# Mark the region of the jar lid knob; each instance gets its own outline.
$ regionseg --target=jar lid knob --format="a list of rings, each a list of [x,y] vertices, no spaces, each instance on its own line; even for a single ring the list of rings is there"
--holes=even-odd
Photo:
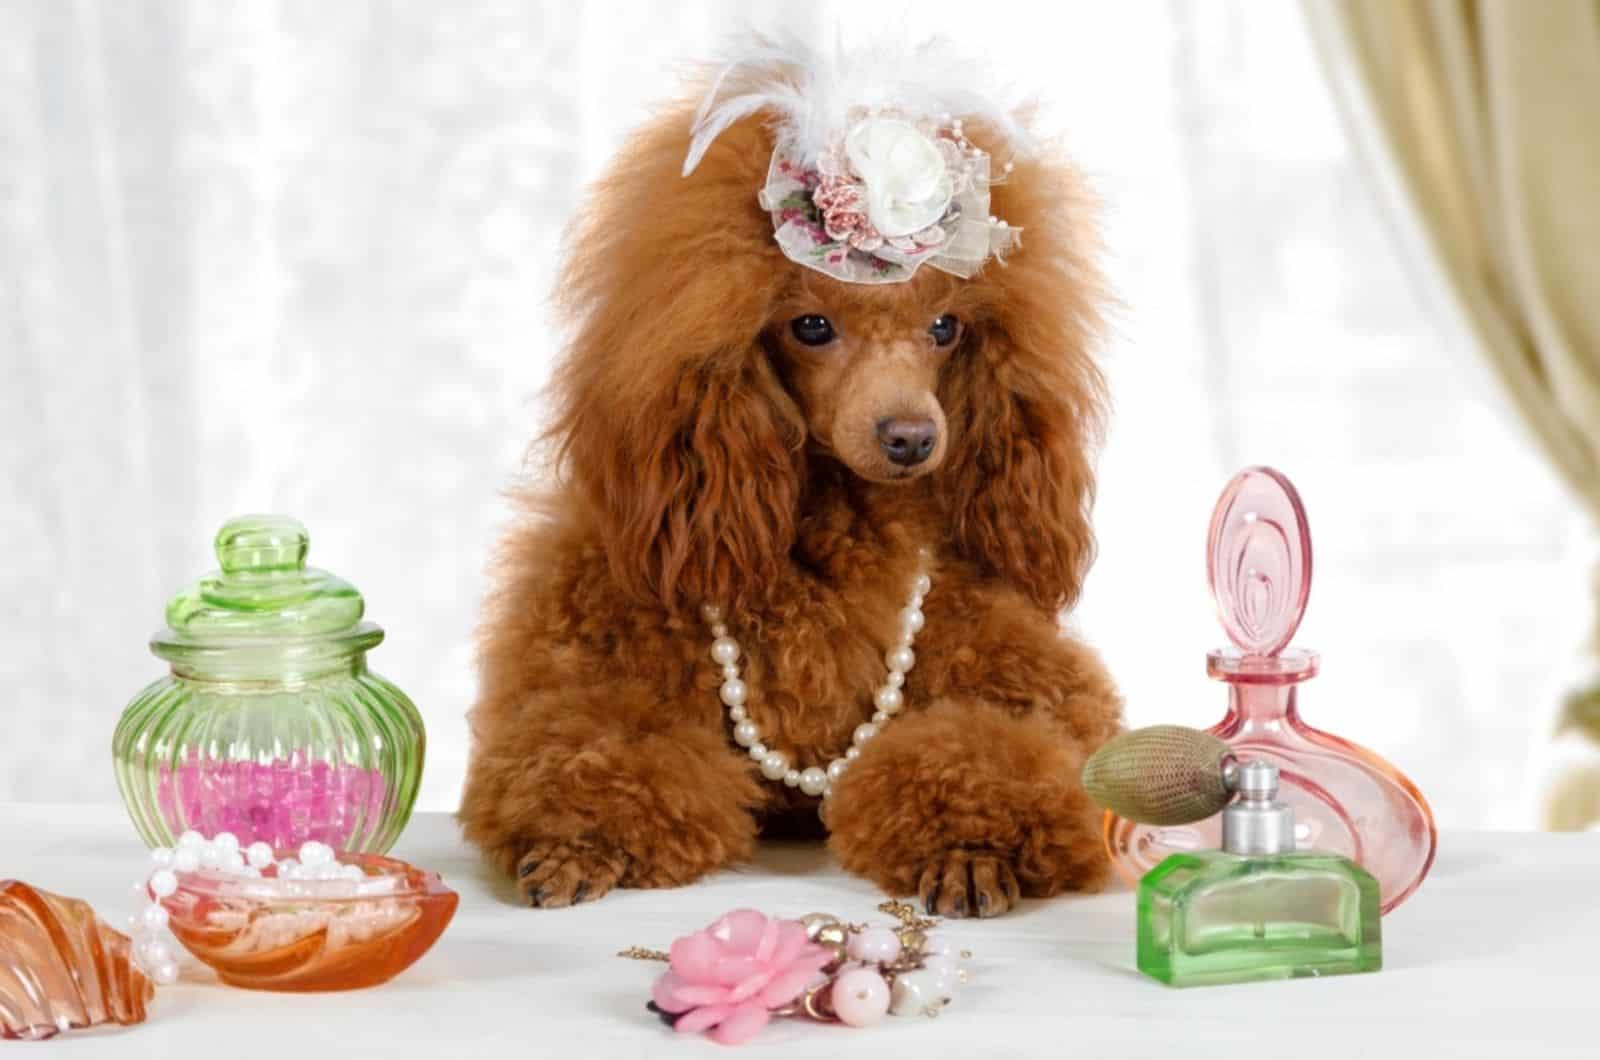
[[[286,515],[241,515],[229,520],[219,529],[214,542],[214,550],[222,570],[229,574],[290,572],[304,569],[309,545],[309,535],[302,523]]]

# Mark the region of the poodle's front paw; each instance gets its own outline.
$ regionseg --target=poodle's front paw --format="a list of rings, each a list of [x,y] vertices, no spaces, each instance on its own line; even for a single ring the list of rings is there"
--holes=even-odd
[[[627,855],[599,844],[541,840],[528,850],[518,863],[517,878],[520,891],[530,906],[538,908],[558,908],[598,899],[608,893],[621,879],[628,863]]]
[[[922,870],[918,887],[919,896],[928,914],[947,917],[991,917],[1000,915],[1014,906],[1020,897],[1020,887],[1015,873],[1009,861],[986,850],[952,849],[930,860]]]

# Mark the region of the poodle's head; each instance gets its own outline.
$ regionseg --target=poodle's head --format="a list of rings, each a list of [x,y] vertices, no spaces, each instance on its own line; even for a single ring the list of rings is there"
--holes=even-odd
[[[813,468],[830,462],[884,489],[919,482],[941,508],[950,546],[1047,608],[1074,601],[1093,548],[1087,512],[1092,488],[1091,451],[1100,423],[1102,382],[1092,358],[1102,300],[1089,198],[1075,169],[1051,149],[1036,145],[1011,117],[966,110],[965,137],[1010,172],[992,187],[991,211],[1022,239],[966,278],[924,264],[900,282],[855,283],[790,259],[775,239],[773,215],[758,201],[781,129],[769,106],[752,105],[694,143],[693,172],[683,173],[698,115],[688,104],[665,112],[635,135],[597,186],[576,227],[559,297],[576,330],[557,379],[559,414],[555,427],[567,472],[601,525],[613,573],[638,594],[679,611],[708,601],[736,605],[762,596],[792,546]],[[773,75],[797,86],[794,63],[774,59]]]

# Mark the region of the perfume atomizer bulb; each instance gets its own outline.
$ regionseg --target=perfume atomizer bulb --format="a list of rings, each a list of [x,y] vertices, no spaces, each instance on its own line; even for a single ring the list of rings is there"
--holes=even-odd
[[[1227,744],[1211,734],[1181,726],[1159,725],[1127,732],[1108,742],[1085,763],[1082,779],[1086,791],[1098,804],[1131,821],[1162,827],[1192,823],[1222,813],[1223,850],[1240,854],[1274,854],[1295,849],[1293,811],[1288,805],[1276,800],[1279,786],[1278,768],[1258,758],[1241,762]]]

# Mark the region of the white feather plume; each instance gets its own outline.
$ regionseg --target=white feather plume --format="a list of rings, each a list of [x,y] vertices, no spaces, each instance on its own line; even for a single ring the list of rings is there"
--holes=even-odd
[[[796,37],[751,35],[738,38],[720,63],[695,118],[683,172],[687,176],[695,169],[713,142],[731,125],[753,114],[765,112],[778,139],[790,142],[801,160],[811,164],[831,141],[845,132],[853,108],[892,109],[908,119],[954,117],[985,122],[1003,134],[1009,154],[1029,154],[1033,144],[1015,116],[1018,104],[983,66],[953,52],[947,41],[938,38],[919,44],[884,41],[849,48],[837,39],[831,47],[815,47]]]

